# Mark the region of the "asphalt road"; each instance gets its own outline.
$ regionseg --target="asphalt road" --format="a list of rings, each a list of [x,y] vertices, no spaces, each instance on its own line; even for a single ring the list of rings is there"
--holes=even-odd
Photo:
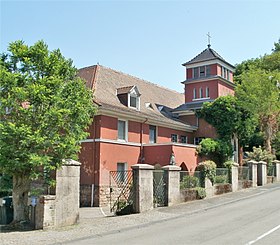
[[[256,244],[275,245],[280,244],[280,185],[275,186],[259,188],[257,192],[248,197],[244,197],[237,199],[231,199],[230,201],[219,203],[217,198],[209,199],[209,205],[205,205],[194,212],[190,212],[186,210],[186,206],[180,205],[173,208],[163,208],[160,212],[172,212],[178,215],[173,217],[158,221],[151,222],[143,225],[134,226],[84,238],[73,241],[66,244],[77,244],[81,245],[86,244],[130,244],[153,245],[162,244],[213,244],[217,245],[240,244],[245,245]],[[213,201],[218,203],[213,205]]]

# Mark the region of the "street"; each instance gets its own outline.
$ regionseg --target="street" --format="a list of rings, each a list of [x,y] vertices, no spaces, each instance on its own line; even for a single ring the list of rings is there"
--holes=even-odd
[[[279,185],[271,188],[265,187],[260,188],[258,193],[254,194],[248,198],[244,198],[238,201],[232,201],[226,204],[219,204],[210,208],[204,208],[194,213],[185,213],[184,205],[180,205],[172,208],[165,208],[160,211],[165,212],[172,212],[177,214],[176,216],[162,220],[118,230],[74,241],[66,244],[143,244],[147,245],[152,244],[230,244],[280,244],[280,189]],[[215,198],[208,200],[215,202]]]

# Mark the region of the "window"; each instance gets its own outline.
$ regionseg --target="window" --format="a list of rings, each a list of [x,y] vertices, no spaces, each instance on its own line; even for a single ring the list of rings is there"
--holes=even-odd
[[[209,87],[206,87],[206,98],[209,98]]]
[[[206,76],[210,76],[211,74],[211,67],[212,66],[208,65],[206,67]]]
[[[196,99],[197,98],[196,89],[195,87],[193,90],[193,99]]]
[[[129,94],[129,107],[134,108],[138,110],[140,110],[140,97],[135,94]]]
[[[199,97],[202,98],[203,98],[203,89],[201,87],[199,90]]]
[[[150,125],[149,128],[149,143],[156,143],[156,126]]]
[[[181,143],[185,144],[186,142],[187,144],[187,136],[185,136],[181,135]]]
[[[205,66],[201,66],[199,70],[200,70],[200,77],[204,77],[205,75]]]
[[[117,163],[117,179],[118,181],[125,182],[126,172],[125,172],[127,169],[127,163]]]
[[[230,77],[229,70],[227,70],[227,80],[230,80]]]
[[[195,137],[194,139],[194,143],[195,145],[199,145],[199,143],[206,137]]]
[[[193,78],[198,78],[198,71],[199,71],[198,67],[194,67],[196,68],[193,68]]]
[[[127,139],[127,122],[122,120],[118,120],[118,138],[119,140],[123,140],[126,141]]]
[[[178,140],[178,135],[176,134],[171,134],[171,142],[177,142]]]

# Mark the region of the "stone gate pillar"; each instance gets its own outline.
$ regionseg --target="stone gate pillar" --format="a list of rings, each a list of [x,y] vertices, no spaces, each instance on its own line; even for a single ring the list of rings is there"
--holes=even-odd
[[[273,164],[275,164],[276,174],[275,172],[276,180],[278,183],[280,180],[280,161],[279,160],[275,160],[274,159]]]
[[[260,186],[267,184],[267,163],[263,161],[259,161],[258,164],[258,168],[257,172],[258,177],[257,184]]]
[[[252,182],[252,187],[256,187],[257,185],[257,168],[258,162],[254,161],[255,160],[250,160],[249,162],[248,160],[249,172],[249,178]]]
[[[134,212],[139,213],[153,209],[153,174],[154,166],[153,166],[146,164],[136,164],[131,167],[133,171],[133,187],[134,193],[133,210]]]
[[[231,168],[231,181],[230,179],[232,187],[232,192],[236,192],[238,189],[238,169],[239,165],[237,163],[233,163],[232,167]]]
[[[180,167],[173,165],[168,165],[161,168],[165,171],[166,183],[166,194],[167,192],[166,199],[167,199],[166,202],[167,206],[170,206],[180,202],[180,173],[181,167]]]

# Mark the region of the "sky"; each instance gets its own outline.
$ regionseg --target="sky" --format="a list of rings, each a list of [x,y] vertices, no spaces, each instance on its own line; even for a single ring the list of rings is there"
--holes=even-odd
[[[0,52],[6,52],[9,43],[18,40],[23,40],[27,45],[32,45],[39,40],[45,40],[50,50],[59,48],[64,56],[73,60],[74,65],[78,68],[99,64],[143,79],[180,92],[185,90],[181,83],[185,78],[185,69],[181,64],[192,59],[206,48],[208,43],[207,32],[211,35],[211,47],[230,63],[234,65],[251,58],[255,58],[270,52],[280,37],[280,0],[268,0],[236,1],[232,0],[184,1],[104,1],[84,0],[68,0],[28,1],[0,0]]]

